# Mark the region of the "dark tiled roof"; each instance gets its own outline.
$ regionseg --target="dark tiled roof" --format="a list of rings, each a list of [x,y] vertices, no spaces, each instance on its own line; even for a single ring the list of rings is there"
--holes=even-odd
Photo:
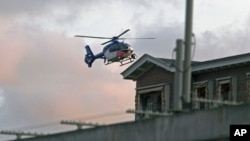
[[[144,73],[154,65],[160,66],[161,67],[168,71],[173,72],[175,71],[174,66],[173,68],[175,60],[174,59],[160,58],[156,58],[151,56],[147,54],[144,54],[143,56],[121,73],[125,79],[135,79],[139,77],[142,73]],[[241,65],[249,65],[250,63],[250,53],[245,53],[247,54],[243,54],[232,56],[222,58],[198,62],[200,61],[192,61],[192,73],[197,73],[205,71],[210,71],[212,70],[226,68]]]

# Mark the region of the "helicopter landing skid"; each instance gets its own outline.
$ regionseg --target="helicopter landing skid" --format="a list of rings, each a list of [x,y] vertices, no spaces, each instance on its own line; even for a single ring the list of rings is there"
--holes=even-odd
[[[120,61],[121,65],[119,66],[122,66],[133,62],[135,60],[132,58],[127,58],[129,59],[122,60]]]
[[[120,66],[122,66],[133,62],[134,60],[134,58],[128,58],[123,60],[117,61],[115,62],[120,62],[121,63]],[[108,65],[114,63],[114,61],[110,61],[105,64],[106,65]]]

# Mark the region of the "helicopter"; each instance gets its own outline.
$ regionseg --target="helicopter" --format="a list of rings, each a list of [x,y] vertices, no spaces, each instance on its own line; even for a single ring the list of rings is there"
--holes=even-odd
[[[110,39],[100,45],[105,45],[102,51],[102,52],[95,54],[92,51],[89,45],[85,45],[86,53],[84,60],[86,64],[87,64],[89,68],[92,67],[93,62],[97,59],[104,59],[104,64],[107,65],[116,62],[120,62],[121,64],[120,66],[128,64],[133,62],[136,58],[136,54],[135,54],[133,49],[129,44],[122,42],[121,42],[117,40],[132,39],[155,39],[153,38],[119,38],[123,35],[129,31],[131,30],[129,29],[126,30],[117,36],[111,37],[107,37],[89,36],[79,35],[75,35],[75,37],[91,38],[102,39]]]

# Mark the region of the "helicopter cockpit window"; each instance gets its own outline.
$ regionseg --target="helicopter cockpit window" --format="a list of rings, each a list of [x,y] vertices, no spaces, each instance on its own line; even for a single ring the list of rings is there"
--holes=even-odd
[[[117,46],[117,50],[121,50],[123,47],[123,45],[122,44],[118,44]]]
[[[109,49],[110,52],[113,52],[118,50],[118,46],[119,45],[116,44],[112,45]]]
[[[129,49],[127,48],[131,45],[124,43],[120,45],[122,50],[124,50]]]
[[[119,44],[115,44],[113,45],[109,48],[109,52],[113,52],[116,51],[121,50],[122,46]]]

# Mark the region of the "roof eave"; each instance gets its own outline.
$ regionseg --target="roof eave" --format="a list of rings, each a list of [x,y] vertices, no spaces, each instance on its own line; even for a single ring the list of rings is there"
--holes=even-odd
[[[228,58],[224,58],[210,61],[207,61],[195,64],[194,66],[193,64],[192,72],[197,72],[207,70],[218,68],[223,68],[234,65],[241,64],[245,64],[250,62],[250,55],[248,54],[244,54],[246,55],[241,55],[233,57]]]
[[[138,76],[132,76],[130,75],[138,69],[140,69],[140,65],[141,66],[145,63],[149,63],[149,62],[157,66],[164,68],[164,69],[169,71],[171,72],[175,71],[173,70],[175,69],[168,64],[166,64],[162,61],[147,54],[144,55],[138,60],[121,73],[121,75],[122,75],[124,79],[130,79],[134,80],[138,78]],[[147,67],[146,69],[148,69]]]

